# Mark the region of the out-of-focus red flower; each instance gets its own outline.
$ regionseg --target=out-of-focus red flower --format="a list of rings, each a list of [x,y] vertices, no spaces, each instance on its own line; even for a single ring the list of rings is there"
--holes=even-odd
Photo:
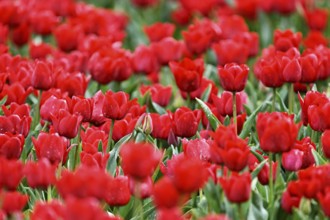
[[[160,68],[157,57],[153,50],[149,47],[143,45],[139,45],[141,46],[136,47],[131,59],[132,63],[132,66],[135,72],[141,72],[147,74],[155,73],[159,71]]]
[[[150,116],[152,121],[152,125],[153,129],[151,134],[154,138],[158,138],[166,140],[168,139],[171,128],[171,115],[169,114],[160,115],[156,113],[151,113]]]
[[[296,171],[300,169],[302,165],[303,161],[303,155],[304,155],[302,151],[295,149],[291,149],[290,151],[283,153],[282,158],[282,164],[285,170],[292,171]]]
[[[31,118],[30,116],[23,116],[21,117],[17,114],[10,114],[12,115],[4,116],[0,116],[0,133],[4,133],[8,132],[14,134],[20,134],[24,136],[25,138],[28,136],[32,119]]]
[[[133,178],[129,178],[129,186],[131,194],[140,199],[144,199],[149,198],[152,194],[153,183],[152,180],[151,176],[148,176],[148,177],[142,180],[138,180]]]
[[[167,22],[162,23],[160,22],[156,22],[149,26],[145,26],[144,29],[144,30],[148,37],[150,42],[157,42],[167,37],[172,37],[173,34],[175,30],[175,26],[171,23],[165,23]]]
[[[258,54],[259,50],[259,37],[258,33],[254,32],[243,32],[237,35],[233,38],[236,42],[239,42],[248,46],[249,51],[248,54],[249,57],[255,56]]]
[[[28,185],[33,188],[40,188],[45,189],[50,185],[55,183],[55,176],[56,166],[52,165],[47,159],[44,158],[36,162],[29,161],[25,166],[23,172],[27,179]]]
[[[305,19],[306,19],[308,27],[312,30],[322,31],[326,28],[328,21],[328,10],[321,8],[316,8],[312,10],[304,10]]]
[[[12,214],[16,213],[14,212],[19,212],[24,208],[28,201],[28,196],[15,191],[14,192],[10,192],[0,191],[0,195],[2,199],[2,205],[1,207],[4,212],[9,215]]]
[[[239,138],[235,138],[237,139],[233,141],[229,140],[227,141],[224,148],[223,149],[221,148],[219,149],[221,157],[223,160],[224,165],[230,170],[233,171],[238,172],[244,169],[246,166],[248,162],[248,158],[250,153],[250,150],[247,144],[247,141]]]
[[[274,35],[274,45],[277,50],[284,51],[284,52],[288,50],[293,47],[298,48],[302,40],[302,34],[299,32],[295,33],[290,30],[285,30],[283,31],[279,30],[275,30]]]
[[[55,28],[59,22],[59,18],[50,10],[39,10],[35,11],[31,11],[29,19],[31,26],[34,32],[38,34],[45,35],[49,35]]]
[[[103,91],[98,91],[93,97],[93,109],[91,121],[94,125],[99,126],[105,123],[106,119],[103,114],[103,108],[105,97],[105,95],[101,92]]]
[[[204,93],[209,87],[210,86],[211,88],[209,100],[211,99],[211,95],[214,94],[215,96],[218,92],[218,89],[214,81],[213,80],[205,79],[207,78],[202,78],[201,84],[199,88],[198,89],[194,91],[189,93],[191,99],[200,98],[201,98]],[[184,99],[187,99],[188,97],[188,93],[183,91],[180,91],[181,95]]]
[[[202,2],[198,0],[180,0],[181,5],[186,9],[191,12],[198,12],[204,15],[206,15],[210,14],[213,8],[218,4],[218,0],[206,0]]]
[[[17,134],[15,135],[11,133],[7,133],[1,134],[0,132],[0,143],[2,143],[0,146],[0,156],[2,156],[8,159],[19,159],[20,156],[23,149],[23,147],[25,140],[23,136],[24,135]]]
[[[12,40],[16,46],[20,47],[24,45],[29,41],[31,33],[31,31],[30,27],[28,23],[24,22],[25,23],[22,23],[17,27],[13,30],[12,35]]]
[[[219,179],[221,185],[225,193],[226,197],[230,202],[235,203],[241,203],[245,202],[250,198],[251,190],[251,177],[250,173],[244,173],[240,175],[238,174],[233,173],[229,178],[225,178],[223,177]]]
[[[218,25],[219,25],[222,31],[222,35],[220,36],[224,39],[232,39],[237,35],[239,35],[245,32],[248,32],[249,30],[248,26],[245,21],[243,17],[237,15],[233,15],[231,16],[221,16],[219,19]]]
[[[202,59],[200,59],[192,60],[188,58],[184,58],[181,62],[174,62],[174,61],[169,64],[171,70],[174,75],[176,82],[176,83],[180,90],[187,92],[192,92],[196,90],[200,87],[204,70],[204,63]]]
[[[188,30],[182,32],[183,37],[188,50],[193,54],[195,54],[199,55],[205,52],[210,47],[212,42],[218,40],[221,34],[221,30],[216,23],[213,22],[207,19],[199,21],[198,21],[188,27]]]
[[[37,139],[33,137],[32,136],[32,141],[35,148],[37,157],[38,159],[45,158],[49,160],[52,164],[57,164],[61,162],[63,163],[66,161],[69,150],[68,147],[70,142],[65,138],[64,137],[60,137],[58,134],[54,134],[41,132],[38,137]]]
[[[188,138],[193,136],[196,134],[201,117],[201,113],[198,109],[193,111],[186,107],[182,107],[177,109],[173,115],[172,124],[172,128],[175,135],[181,137],[186,137]]]
[[[201,219],[199,220],[230,220],[230,218],[224,214],[210,214]]]
[[[151,175],[160,161],[162,154],[160,151],[150,144],[146,143],[136,143],[130,142],[132,143],[127,143],[122,146],[120,151],[120,155],[122,159],[122,168],[125,174],[130,176],[138,180],[142,180],[145,179]]]
[[[163,86],[160,84],[154,84],[151,86],[145,85],[141,85],[140,90],[143,96],[146,92],[150,91],[152,101],[160,105],[161,106],[166,107],[168,104],[171,98],[172,94],[172,87],[170,86]]]
[[[322,135],[321,138],[322,148],[324,155],[328,158],[330,158],[330,130],[325,130]]]
[[[170,178],[166,176],[165,176],[153,185],[153,200],[155,204],[158,208],[173,208],[177,206],[179,201],[179,193],[176,188],[174,184]]]
[[[229,63],[235,62],[236,63],[241,64],[245,63],[248,57],[249,53],[249,49],[248,45],[242,43],[231,39],[226,39],[228,40],[222,40],[218,43],[213,44],[212,48],[217,56],[217,60],[219,65],[223,66]]]
[[[243,90],[247,81],[248,74],[249,70],[248,66],[244,64],[239,65],[235,63],[227,63],[224,67],[220,67],[218,70],[219,78],[220,78],[220,82],[224,90],[232,92],[239,92]]]
[[[236,0],[235,3],[236,9],[239,14],[251,19],[255,19],[257,14],[257,10],[259,7],[259,1],[261,0]]]
[[[296,141],[295,146],[294,144],[293,149],[296,149],[302,152],[303,153],[302,160],[302,164],[300,168],[301,169],[305,169],[315,164],[315,160],[313,154],[312,155],[312,150],[316,150],[316,147],[314,143],[312,142],[311,141],[310,137],[306,137],[298,141]]]
[[[130,200],[131,195],[129,187],[129,184],[128,177],[124,176],[118,176],[116,177],[111,179],[108,183],[105,189],[106,189],[106,193],[105,198],[106,203],[111,206],[123,206],[127,204]]]
[[[32,73],[31,79],[31,83],[34,88],[40,90],[47,90],[51,88],[55,83],[55,75],[53,66],[51,63],[44,61],[37,61],[34,69]]]
[[[158,61],[161,65],[165,65],[169,63],[171,61],[175,61],[179,60],[182,56],[184,51],[184,44],[182,41],[178,41],[171,37],[167,37],[158,42],[155,42],[151,43],[151,47],[155,54],[156,54]]]
[[[257,177],[258,177],[258,181],[263,185],[268,185],[269,183],[269,179],[270,173],[269,175],[270,169],[269,163],[266,163],[263,167],[259,173]],[[275,171],[277,170],[278,162],[272,162],[272,179],[275,183],[277,176]]]
[[[196,191],[202,187],[207,180],[208,176],[207,170],[203,162],[199,159],[191,157],[186,157],[184,155],[173,158],[169,161],[167,161],[167,171],[166,175],[170,177],[178,191],[182,193],[187,193],[189,194]],[[197,172],[200,175],[196,175]]]
[[[29,44],[29,53],[31,58],[34,59],[45,59],[47,56],[52,54],[54,49],[53,48],[52,46],[46,43],[41,43],[37,44],[32,42],[30,43]]]
[[[330,217],[330,211],[329,207],[330,203],[330,190],[328,187],[325,192],[325,194],[319,194],[318,197],[318,201],[320,202],[322,209],[324,213],[327,217]]]
[[[286,152],[290,150],[293,146],[296,140],[298,133],[299,125],[295,124],[293,119],[293,115],[290,115],[286,113],[276,112],[270,113],[259,113],[257,117],[257,121],[256,126],[257,131],[260,142],[261,149],[267,152],[277,153],[282,152]]]
[[[61,24],[55,28],[53,32],[57,45],[62,51],[69,52],[73,50],[77,49],[79,41],[83,38],[83,32],[82,28],[78,25],[74,26],[67,24]]]
[[[329,44],[329,40],[321,33],[323,32],[315,31],[310,31],[306,37],[303,41],[303,45],[308,48],[315,48],[319,46],[320,45],[327,46]]]
[[[23,176],[23,165],[21,161],[19,160],[8,160],[2,157],[0,157],[0,188],[2,189],[4,188],[8,190],[16,190]]]
[[[212,100],[218,112],[221,116],[226,117],[227,115],[232,116],[233,114],[233,94],[230,92],[226,92],[225,90],[220,97],[218,97],[212,94]],[[243,113],[244,109],[244,106],[242,105],[246,104],[245,97],[244,99],[245,94],[241,93],[237,93],[236,96],[236,106],[237,114],[239,114]]]
[[[117,92],[116,93],[109,90],[105,93],[105,97],[103,106],[102,110],[105,117],[115,120],[123,119],[127,113],[133,102],[129,100],[129,95],[126,93],[121,91]]]
[[[103,48],[93,54],[89,60],[88,64],[88,68],[90,71],[92,78],[101,84],[107,84],[112,81],[123,81],[129,78],[132,74],[132,67],[130,55],[128,51],[122,49],[110,48]]]
[[[292,209],[295,207],[298,208],[300,203],[301,197],[295,195],[291,195],[289,191],[290,190],[286,190],[282,195],[281,201],[281,205],[282,209],[283,209],[288,213],[292,213]]]
[[[149,7],[158,3],[158,0],[132,0],[132,3],[137,6],[140,7]]]
[[[9,30],[8,26],[1,24],[0,27],[0,44],[6,44],[8,38]]]
[[[192,17],[191,12],[186,9],[182,7],[180,7],[178,8],[172,12],[171,17],[174,22],[181,25],[186,25],[190,22],[191,18]]]
[[[158,209],[156,215],[156,220],[169,220],[167,219],[176,220],[182,220],[186,219],[184,218],[182,213],[180,209],[175,207],[170,209],[164,208]]]

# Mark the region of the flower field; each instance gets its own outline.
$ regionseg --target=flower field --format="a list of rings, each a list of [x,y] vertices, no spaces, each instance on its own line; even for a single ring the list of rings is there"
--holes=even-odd
[[[330,218],[330,17],[330,0],[324,0],[47,0],[0,0],[0,220],[118,220],[122,219],[143,220],[147,219],[166,220],[263,220],[310,219],[321,220]]]

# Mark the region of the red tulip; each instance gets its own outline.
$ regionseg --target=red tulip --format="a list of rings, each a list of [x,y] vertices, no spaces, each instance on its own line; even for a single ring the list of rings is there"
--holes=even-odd
[[[102,110],[105,117],[115,120],[123,119],[127,113],[133,102],[129,100],[129,96],[127,93],[120,91],[115,93],[111,91],[107,91],[106,93]]]
[[[48,203],[41,201],[36,202],[33,211],[30,216],[31,220],[47,219],[52,220],[60,219],[64,217],[64,210],[65,212],[63,205],[59,202],[61,201],[57,200],[53,199]]]
[[[66,24],[62,24],[58,26],[57,26],[54,31],[54,36],[57,43],[57,45],[62,51],[69,52],[76,49],[78,45],[79,40],[83,37],[83,31],[81,27],[77,25],[73,26],[73,25]]]
[[[307,48],[316,48],[321,45],[322,45],[326,47],[328,45],[329,41],[322,33],[323,32],[315,31],[310,31],[306,37],[303,42],[303,45]]]
[[[248,173],[241,174],[241,175],[233,173],[229,178],[225,178],[223,177],[219,179],[221,185],[225,193],[226,197],[230,202],[235,203],[242,203],[248,201],[250,197],[251,191],[251,175]]]
[[[189,26],[187,31],[183,31],[182,34],[186,45],[188,50],[193,54],[195,54],[199,55],[205,52],[210,47],[212,42],[219,39],[219,37],[221,33],[221,29],[216,24],[211,21],[207,19],[204,20],[195,22],[195,23]]]
[[[114,126],[113,135],[112,137],[115,142],[119,141],[121,138],[128,134],[133,132],[136,125],[138,119],[137,118],[133,118],[129,113],[124,119],[115,121]],[[109,129],[106,130],[109,130],[110,129],[110,123],[108,123],[109,127]]]
[[[172,128],[175,135],[181,137],[186,137],[188,138],[193,136],[196,134],[201,117],[201,113],[198,109],[193,111],[186,107],[182,107],[177,109],[173,115],[172,124]]]
[[[106,189],[105,202],[110,206],[123,206],[127,204],[130,200],[131,195],[129,187],[129,182],[127,177],[125,176],[118,176],[116,177],[111,179],[108,183],[105,189]]]
[[[85,93],[87,88],[90,77],[87,77],[83,74],[78,72],[74,73],[64,73],[62,72],[57,75],[55,83],[55,87],[60,89],[63,93],[68,93],[69,98],[70,97],[75,96],[84,96]]]
[[[103,152],[105,152],[107,144],[108,139],[107,134],[109,133],[105,133],[105,131],[98,129],[94,127],[90,127],[84,132],[85,131],[81,131],[82,147],[85,152],[90,154],[94,154],[98,152],[98,148],[100,144],[102,147]]]
[[[30,17],[30,21],[32,28],[35,33],[43,35],[47,35],[51,34],[52,30],[55,29],[55,28],[59,22],[60,19],[55,15],[53,11],[49,10],[35,10],[37,11],[31,10]]]
[[[322,31],[326,28],[328,21],[328,10],[320,8],[316,8],[313,10],[308,10],[308,9],[304,11],[305,13],[305,18],[307,22],[308,27],[312,30],[315,30]]]
[[[8,85],[10,84],[5,83],[1,92],[0,93],[0,100],[7,96],[7,100],[5,104],[5,105],[9,105],[10,103],[15,102],[18,104],[24,104],[28,96],[32,91],[34,89],[30,88],[26,89],[18,82],[13,82],[15,83]]]
[[[239,14],[251,19],[255,19],[257,14],[257,10],[259,7],[259,0],[237,0],[235,1],[236,9]]]
[[[330,189],[328,188],[327,187],[325,194],[319,194],[318,196],[318,200],[321,205],[322,209],[324,213],[327,217],[330,217],[330,208],[329,210],[330,204]]]
[[[86,165],[84,166],[94,167],[103,170],[106,168],[110,154],[104,154],[101,152],[97,152],[93,154],[89,153],[84,152],[83,150],[80,154],[80,158],[81,164]],[[84,150],[87,148],[85,146],[85,148]]]
[[[182,145],[183,151],[185,156],[189,158],[194,158],[199,159],[203,161],[209,161],[211,158],[210,145],[210,141],[208,141],[204,139],[197,139],[191,140],[183,139],[182,141]]]
[[[224,39],[232,39],[237,36],[249,31],[249,28],[244,19],[244,18],[238,15],[233,15],[229,16],[221,16],[221,18],[218,23],[219,26],[222,31],[222,33],[221,37]]]
[[[330,101],[325,102],[327,103],[322,103],[321,105],[317,106],[318,105],[313,105],[308,108],[308,123],[313,130],[320,131],[322,132],[327,129],[330,129],[330,118],[327,116],[329,116],[330,106]]]
[[[324,155],[328,158],[330,158],[330,130],[325,130],[322,135],[321,138],[322,148]]]
[[[56,167],[56,166],[50,164],[48,160],[43,158],[37,162],[34,162],[30,161],[25,165],[24,169],[24,173],[27,179],[27,182],[30,187],[35,188],[40,188],[45,189],[50,185],[54,184],[56,179],[55,175]]]
[[[302,198],[295,195],[291,195],[289,191],[287,189],[283,194],[281,200],[281,205],[282,209],[283,209],[288,213],[292,213],[292,210],[294,207],[298,209],[301,199]]]
[[[302,34],[299,32],[295,33],[290,30],[280,31],[282,30],[275,30],[274,35],[274,44],[277,50],[284,51],[284,52],[288,50],[293,47],[298,48],[300,43],[301,43],[302,38]]]
[[[94,100],[91,98],[84,98],[76,96],[73,96],[72,99],[72,107],[71,105],[72,112],[73,114],[80,115],[82,118],[82,122],[90,122],[92,116],[94,104]]]
[[[160,67],[156,55],[153,50],[149,47],[143,45],[139,45],[141,46],[136,47],[131,59],[132,63],[132,68],[133,68],[135,72],[141,72],[147,74],[151,74],[159,71]]]
[[[148,37],[150,42],[157,42],[167,37],[172,37],[173,34],[175,30],[175,26],[171,23],[164,23],[156,22],[149,26],[145,26],[144,28],[144,32],[146,33]]]
[[[4,188],[8,190],[15,191],[18,186],[20,182],[23,177],[23,163],[19,160],[8,160],[2,157],[0,157],[0,188],[2,189]]]
[[[82,120],[82,116],[71,114],[67,111],[62,109],[56,114],[51,116],[51,120],[53,124],[54,130],[60,135],[66,137],[66,138],[71,139],[77,136],[79,128],[81,124]]]
[[[15,191],[14,192],[10,192],[0,191],[0,196],[2,199],[2,205],[1,207],[4,212],[9,215],[12,214],[14,214],[16,212],[20,212],[26,205],[28,201],[28,196]]]
[[[153,129],[151,135],[152,137],[157,138],[163,139],[167,140],[168,139],[171,128],[171,115],[169,114],[160,115],[156,113],[151,113],[150,116],[152,120],[152,125]]]
[[[148,7],[153,5],[157,3],[159,1],[157,0],[132,0],[133,4],[137,5],[135,6],[144,7]]]
[[[46,99],[47,100],[43,102],[45,103],[41,103],[40,111],[40,115],[43,120],[51,121],[51,115],[55,115],[57,113],[61,110],[68,111],[69,109],[68,105],[66,101],[66,100],[58,98],[52,95],[52,96]]]
[[[303,155],[304,155],[302,151],[295,149],[291,149],[290,151],[283,153],[282,158],[282,164],[285,170],[292,171],[296,171],[300,169],[301,169],[303,161]]]
[[[219,65],[223,66],[229,63],[233,63],[244,64],[246,61],[248,57],[249,53],[249,49],[248,45],[242,43],[231,39],[226,39],[228,40],[221,40],[219,43],[213,44],[212,48],[214,51],[217,57],[217,61]]]
[[[269,179],[270,173],[269,175],[270,169],[269,163],[266,163],[263,167],[259,173],[257,177],[258,177],[258,181],[263,185],[268,185],[269,183]],[[277,170],[278,162],[272,162],[272,179],[275,183],[277,176],[275,171]],[[266,156],[265,160],[267,158]]]
[[[162,153],[150,144],[146,143],[134,143],[130,142],[132,143],[127,143],[122,146],[120,151],[120,155],[122,159],[122,168],[125,174],[131,176],[137,180],[141,180],[145,179],[151,175],[154,171],[156,167],[159,163],[162,156]]]
[[[49,160],[52,164],[57,164],[61,162],[65,164],[69,150],[68,147],[69,146],[69,142],[66,138],[62,137],[61,137],[57,134],[50,134],[42,132],[41,132],[38,137],[37,139],[33,137],[32,136],[32,141],[35,148],[37,157],[38,159],[45,158]]]
[[[315,83],[316,81],[319,77],[319,73],[318,69],[319,63],[318,57],[313,53],[309,53],[311,54],[303,54],[303,56],[299,58],[299,60],[302,70],[302,77],[300,81],[302,83]]]
[[[191,99],[200,98],[202,97],[206,90],[210,87],[211,87],[210,95],[211,94],[211,95],[215,94],[214,95],[218,94],[218,89],[214,81],[204,78],[202,78],[201,84],[199,88],[198,89],[194,91],[189,93]],[[188,98],[188,93],[181,90],[180,89],[180,93],[183,98],[186,99]],[[209,98],[210,101],[211,97],[211,96]]]
[[[156,220],[169,220],[167,219],[176,220],[183,220],[186,218],[184,218],[182,213],[180,209],[178,208],[173,208],[169,209],[165,208],[157,209]]]
[[[25,140],[23,136],[19,134],[17,135],[15,135],[11,133],[7,133],[1,134],[0,132],[0,143],[2,143],[0,146],[0,155],[8,159],[19,159],[20,156],[23,149],[23,147]]]
[[[192,12],[198,12],[204,15],[208,15],[212,10],[218,3],[220,1],[214,0],[206,0],[202,2],[198,0],[180,0],[181,5],[188,10]]]
[[[200,87],[204,70],[204,63],[202,59],[191,60],[187,58],[185,58],[180,62],[174,62],[174,61],[169,64],[171,70],[174,75],[176,82],[176,83],[180,90],[187,92],[192,92],[196,90]]]
[[[290,150],[293,146],[296,140],[298,133],[299,125],[295,124],[293,120],[293,115],[288,115],[287,113],[274,112],[270,113],[258,113],[256,127],[258,135],[260,141],[260,145],[261,149],[267,152],[277,153],[282,152],[286,152]]]
[[[156,182],[153,188],[153,200],[157,208],[167,208],[167,209],[176,207],[178,205],[179,199],[179,193],[176,188],[174,184],[169,177],[165,176]]]
[[[140,88],[140,90],[143,96],[147,91],[150,91],[152,101],[160,105],[161,106],[166,107],[170,101],[172,94],[172,87],[170,86],[163,86],[160,84],[155,84],[151,86],[142,85]]]
[[[28,23],[27,22],[23,22],[17,27],[13,30],[12,35],[12,40],[15,45],[19,47],[21,47],[27,43],[29,41],[31,33],[31,29]]]
[[[315,164],[315,160],[313,154],[312,155],[312,150],[316,150],[316,147],[314,143],[312,142],[311,141],[310,137],[306,137],[297,142],[296,140],[295,146],[294,144],[293,149],[296,149],[303,153],[301,169],[305,169]]]
[[[229,63],[231,64],[227,64],[223,67],[218,68],[219,79],[220,77],[220,82],[224,90],[232,92],[239,92],[243,90],[247,81],[248,74],[249,70],[248,66],[244,64],[239,65],[235,63]]]
[[[152,50],[153,50],[157,57],[159,63],[162,65],[168,64],[171,61],[176,61],[180,59],[182,57],[184,49],[184,45],[182,41],[178,41],[171,37],[167,37],[158,42],[153,42],[151,45]]]
[[[37,44],[32,42],[29,45],[29,54],[32,59],[44,59],[48,56],[52,54],[54,49],[53,48],[52,46],[46,43],[41,43]]]

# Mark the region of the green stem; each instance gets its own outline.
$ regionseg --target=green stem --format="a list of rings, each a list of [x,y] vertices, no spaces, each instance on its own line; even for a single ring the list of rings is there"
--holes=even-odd
[[[237,136],[237,113],[236,98],[236,92],[233,92],[233,121],[235,133]]]
[[[289,104],[288,102],[289,110],[289,114],[292,114],[294,110],[294,85],[292,82],[289,87],[289,98],[288,100]]]
[[[52,187],[50,184],[47,189],[47,202],[50,202],[52,199]]]
[[[42,92],[42,90],[40,90],[38,96],[38,100],[35,106],[33,121],[32,123],[31,130],[35,130],[36,126],[39,124],[40,118],[40,107]]]
[[[270,218],[273,214],[274,200],[274,194],[273,177],[273,171],[272,160],[273,154],[271,153],[270,152],[268,160],[269,164],[269,201],[268,199],[269,203],[269,212]]]
[[[81,126],[79,126],[78,133],[76,139],[77,146],[75,147],[75,151],[73,164],[72,168],[74,171],[79,162],[78,159],[79,161],[79,155],[81,151],[80,135],[81,131]]]
[[[112,145],[112,140],[113,142],[112,137],[113,131],[115,120],[113,119],[111,119],[111,123],[109,132],[108,141],[108,146],[106,152],[107,153],[111,151]]]
[[[246,219],[244,216],[244,212],[242,206],[242,204],[241,203],[237,204],[238,206],[238,211],[239,219],[242,220]]]
[[[186,98],[187,106],[189,109],[191,106],[191,97],[189,91],[187,94],[187,100]]]
[[[272,112],[276,112],[275,111],[276,107],[275,109],[276,99],[276,88],[273,88],[273,93],[272,108]]]

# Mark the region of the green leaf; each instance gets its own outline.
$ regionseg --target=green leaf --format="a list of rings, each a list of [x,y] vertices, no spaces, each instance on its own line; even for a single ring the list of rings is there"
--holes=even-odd
[[[197,98],[196,99],[196,100],[201,107],[204,112],[206,115],[213,130],[216,130],[221,124],[221,123],[217,118],[212,112],[208,106],[201,100]]]
[[[279,102],[280,106],[282,112],[288,112],[289,111],[284,102],[281,95],[277,92],[276,91],[276,95],[277,99],[281,102]]]
[[[201,100],[205,102],[207,102],[210,96],[212,89],[212,84],[210,83],[207,88],[208,89],[205,89],[201,97]]]
[[[119,154],[120,147],[130,139],[132,135],[132,134],[133,133],[129,134],[120,139],[115,145],[114,147],[110,152],[110,157],[108,161],[107,167],[107,171],[111,174],[113,175],[115,172],[117,165],[117,161]]]
[[[248,215],[247,219],[252,220],[261,220],[268,219],[268,212],[266,208],[264,206],[263,200],[259,194],[253,191],[252,190],[251,200],[251,204],[249,208]]]
[[[163,107],[156,103],[152,101],[151,100],[151,104],[155,111],[160,114],[166,114],[167,113],[165,109]]]
[[[263,162],[264,160],[263,156],[261,155],[253,149],[250,149],[250,152],[257,158],[259,162]]]
[[[312,152],[314,158],[316,163],[316,165],[322,165],[327,164],[327,161],[324,159],[322,157],[317,151],[313,149]]]
[[[226,126],[230,125],[230,117],[227,115],[224,120],[224,125]]]
[[[6,102],[8,97],[7,96],[3,97],[0,101],[0,106],[4,105]]]
[[[267,102],[261,105],[249,116],[244,124],[243,128],[239,136],[244,139],[245,138],[248,136],[251,131],[252,126],[255,124],[255,119],[257,115],[265,106],[269,105],[269,102]]]
[[[254,170],[251,174],[252,178],[252,179],[256,178],[264,166],[268,160],[267,161],[266,159],[262,161]]]

